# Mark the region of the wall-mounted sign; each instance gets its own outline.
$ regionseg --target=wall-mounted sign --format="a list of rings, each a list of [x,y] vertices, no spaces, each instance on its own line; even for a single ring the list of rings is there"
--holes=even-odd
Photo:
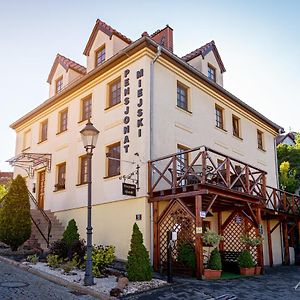
[[[258,226],[260,235],[263,235],[264,231],[263,233],[263,228],[262,224],[259,224],[259,228]]]
[[[135,184],[131,184],[123,182],[122,185],[122,193],[123,195],[132,196],[136,196],[136,186]]]
[[[200,211],[200,217],[202,218],[206,218],[206,211]]]
[[[124,122],[123,132],[124,136],[123,145],[125,152],[126,153],[128,153],[129,147],[129,143],[130,123],[130,115],[129,117],[130,108],[129,103],[130,105],[130,78],[128,77],[130,73],[130,70],[128,69],[127,68],[124,72],[124,101],[123,101],[125,106],[123,124]]]
[[[137,105],[137,121],[138,137],[140,137],[142,136],[143,118],[143,94],[142,79],[141,79],[144,75],[144,71],[145,70],[141,69],[136,73],[136,77],[138,81],[138,85],[137,96],[138,100]]]
[[[136,221],[138,221],[142,220],[142,214],[136,214]]]

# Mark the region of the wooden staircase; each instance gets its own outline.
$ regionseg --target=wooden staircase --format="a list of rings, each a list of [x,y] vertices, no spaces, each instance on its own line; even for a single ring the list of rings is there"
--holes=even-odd
[[[48,243],[44,236],[47,236],[47,232],[50,231],[49,237],[49,246],[53,242],[58,240],[62,238],[64,230],[64,228],[54,214],[54,213],[49,210],[42,211],[47,215],[48,219],[45,219],[44,215],[42,215],[40,209],[31,209],[31,218],[32,220],[31,235],[30,239],[26,241],[25,246],[32,248],[40,248],[44,252],[48,252]],[[49,219],[51,223],[50,230],[49,230]]]

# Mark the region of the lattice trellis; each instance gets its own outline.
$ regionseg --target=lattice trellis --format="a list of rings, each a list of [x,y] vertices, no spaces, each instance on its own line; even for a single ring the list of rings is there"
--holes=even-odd
[[[172,256],[175,261],[178,254],[178,247],[182,244],[189,243],[194,246],[195,244],[195,219],[193,215],[185,205],[179,201],[174,201],[167,212],[162,218],[159,222],[159,242],[160,260],[159,262],[160,266],[166,265],[167,259],[167,235],[168,231],[177,231],[177,240],[172,248]]]
[[[226,227],[223,232],[224,242],[224,251],[240,252],[246,249],[246,247],[240,240],[240,236],[246,232],[250,238],[255,238],[257,234],[256,232],[257,230],[253,224],[245,217],[241,214],[237,212],[230,222]],[[249,249],[251,253],[253,259],[256,264],[258,255],[257,247],[250,247]]]

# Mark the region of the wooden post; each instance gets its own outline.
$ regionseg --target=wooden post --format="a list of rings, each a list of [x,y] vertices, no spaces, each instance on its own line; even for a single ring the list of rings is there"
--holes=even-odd
[[[263,273],[264,269],[264,259],[263,248],[263,244],[261,244],[257,246],[258,256],[258,265],[261,266],[262,270]],[[262,208],[257,208],[256,212],[257,218],[257,223],[260,225],[258,226],[262,226],[261,209]],[[258,230],[259,232],[259,227]]]
[[[206,156],[207,156],[206,150],[202,152],[202,174],[201,183],[204,184],[205,184],[206,180],[206,158],[207,160]]]
[[[197,279],[202,279],[203,271],[203,246],[202,235],[199,231],[203,230],[203,221],[201,217],[200,219],[200,212],[202,209],[202,197],[201,195],[197,195],[196,197],[195,195],[195,216],[196,216],[195,220],[196,232],[195,237],[196,235],[195,243],[196,263],[196,275]]]
[[[222,213],[220,210],[217,214],[218,218],[218,234],[222,236],[223,236],[222,223]],[[224,250],[224,242],[222,239],[219,244],[219,250],[222,251]]]
[[[158,272],[159,260],[159,248],[158,229],[158,202],[154,202],[153,205],[153,257],[153,263],[154,271]]]
[[[247,164],[245,167],[245,177],[246,191],[249,195],[250,191],[250,178],[249,173],[250,175],[249,171],[249,167]]]
[[[227,156],[226,161],[226,184],[229,189],[231,185],[231,179],[230,164],[230,160]]]
[[[270,221],[271,220],[267,219],[267,230],[268,246],[269,262],[270,267],[273,267],[273,256],[272,245],[272,241],[270,227]]]
[[[262,178],[262,196],[265,200],[267,196],[266,189],[266,173],[263,173]]]
[[[282,224],[283,226],[283,233],[284,249],[284,263],[285,265],[289,265],[290,263],[289,249],[288,234],[288,229],[286,220],[283,220]]]

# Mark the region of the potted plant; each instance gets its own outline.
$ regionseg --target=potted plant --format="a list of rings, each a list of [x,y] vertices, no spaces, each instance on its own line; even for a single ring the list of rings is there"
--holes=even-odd
[[[222,268],[221,257],[219,252],[217,248],[214,248],[212,252],[208,253],[209,257],[207,268],[204,269],[204,277],[207,279],[219,279],[221,276]],[[208,229],[207,229],[203,236],[203,243],[208,246],[210,251],[210,247],[216,247],[222,239],[222,236]]]
[[[238,258],[238,264],[240,268],[240,274],[243,275],[254,275],[255,269],[253,260],[251,254],[249,250],[243,250],[245,251],[241,252]]]
[[[243,234],[240,238],[241,242],[245,244],[248,247],[255,247],[263,243],[263,239],[260,235],[253,238],[252,238],[245,234]],[[261,273],[261,266],[258,266],[256,263],[254,271],[255,276],[256,275],[260,275]]]

